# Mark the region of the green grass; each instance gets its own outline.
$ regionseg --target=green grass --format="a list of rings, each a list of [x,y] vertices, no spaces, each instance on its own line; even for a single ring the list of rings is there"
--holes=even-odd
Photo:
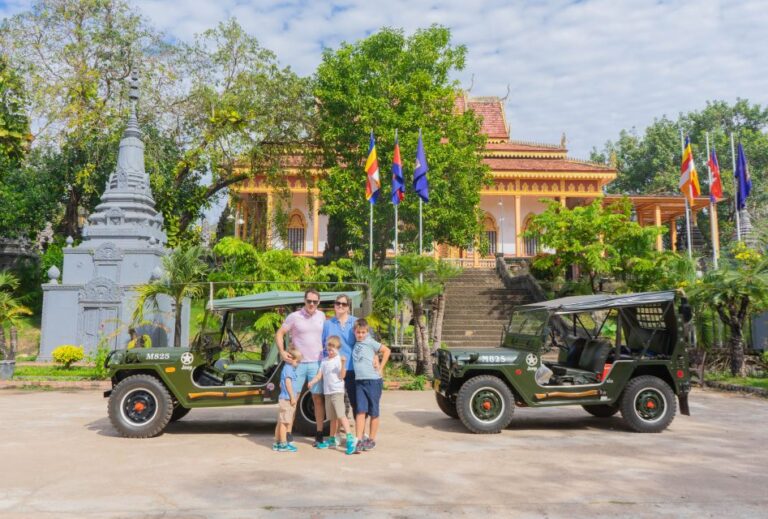
[[[709,381],[721,382],[727,384],[759,388],[764,389],[768,389],[768,377],[734,377],[728,374],[718,373],[707,373],[704,378]]]
[[[85,366],[74,366],[69,369],[57,366],[18,366],[17,364],[14,374],[13,380],[60,380],[64,381],[91,380],[99,380],[100,378],[95,367]]]

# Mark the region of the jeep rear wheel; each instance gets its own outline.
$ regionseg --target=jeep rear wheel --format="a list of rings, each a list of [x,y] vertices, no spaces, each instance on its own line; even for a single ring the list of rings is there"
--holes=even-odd
[[[653,433],[660,432],[667,428],[674,418],[676,411],[675,395],[669,385],[660,378],[652,376],[641,376],[631,380],[627,385],[622,396],[620,406],[622,415],[630,427],[636,432]]]
[[[448,416],[455,419],[459,419],[459,416],[456,405],[456,402],[444,396],[439,393],[435,393],[437,403],[439,408]]]
[[[596,417],[602,418],[606,418],[614,416],[619,410],[618,405],[612,405],[604,404],[602,405],[586,405],[582,406],[587,412]]]
[[[173,401],[167,389],[161,381],[154,376],[141,374],[128,377],[121,381],[113,390],[108,403],[108,413],[111,423],[122,436],[133,438],[149,438],[161,434],[171,419],[174,410]]]
[[[471,378],[463,384],[458,393],[456,405],[457,413],[463,424],[471,431],[479,434],[498,433],[509,425],[512,419],[514,411],[514,397],[508,386],[500,379],[494,376],[484,375]]]
[[[306,436],[314,436],[317,430],[314,403],[311,392],[307,390],[300,394],[294,418],[293,431]],[[326,435],[329,433],[330,425],[330,421],[326,418],[323,429],[323,434]]]

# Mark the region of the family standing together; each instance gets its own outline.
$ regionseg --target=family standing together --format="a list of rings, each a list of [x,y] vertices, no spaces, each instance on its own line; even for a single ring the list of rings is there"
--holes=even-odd
[[[351,315],[351,299],[346,295],[339,295],[334,302],[334,316],[329,319],[319,310],[320,296],[318,291],[311,289],[304,293],[304,307],[288,315],[275,336],[276,344],[285,363],[281,376],[278,421],[273,449],[280,452],[295,452],[297,449],[293,442],[292,427],[299,395],[306,381],[313,398],[317,428],[313,447],[320,449],[334,448],[344,442],[347,455],[374,449],[380,421],[379,406],[383,388],[383,373],[390,354],[389,348],[371,338],[367,321]],[[351,425],[346,413],[345,394],[353,413],[355,436],[351,430]],[[322,432],[326,415],[330,421],[330,435],[326,440]],[[286,333],[290,338],[290,349],[285,347]],[[367,419],[369,430],[368,435],[364,435]],[[338,437],[343,429],[344,437]]]

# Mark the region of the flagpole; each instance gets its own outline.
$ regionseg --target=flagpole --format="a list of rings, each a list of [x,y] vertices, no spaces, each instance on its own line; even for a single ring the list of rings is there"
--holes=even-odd
[[[690,178],[689,177],[688,186],[688,196],[685,196],[685,207],[686,227],[687,247],[688,251],[689,259],[692,259],[691,221],[689,199],[692,198],[692,191]],[[681,158],[685,152],[685,146],[682,127],[680,130],[681,144]]]
[[[372,235],[373,227],[373,203],[369,203],[369,270],[373,270],[373,239]]]
[[[736,158],[733,131],[730,135],[730,140],[732,156],[733,173],[734,179],[735,189],[734,204],[736,225],[737,237],[737,241],[741,242],[741,237],[740,220],[738,204],[739,192],[739,180],[736,176]]]
[[[712,193],[712,184],[713,182],[710,164],[711,155],[710,154],[709,133],[705,131],[708,176],[710,195],[710,223],[712,244],[713,256],[713,265],[716,270],[718,267],[718,252],[715,245],[718,240],[716,234],[717,230],[715,224],[715,205]]]
[[[394,206],[394,256],[395,268],[394,291],[394,313],[395,317],[394,330],[394,345],[397,346],[398,342],[399,307],[398,302],[398,208],[399,204],[395,203]],[[396,128],[395,133],[395,142],[397,145],[398,139],[398,131]]]

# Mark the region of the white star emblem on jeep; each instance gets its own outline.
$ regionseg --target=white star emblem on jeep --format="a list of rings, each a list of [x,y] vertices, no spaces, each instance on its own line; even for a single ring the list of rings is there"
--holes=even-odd
[[[530,366],[534,366],[538,363],[538,359],[536,355],[532,353],[529,353],[526,357],[526,363]]]
[[[186,352],[181,355],[180,359],[182,363],[182,364],[187,365],[191,364],[193,362],[194,358],[193,354],[190,352]]]

